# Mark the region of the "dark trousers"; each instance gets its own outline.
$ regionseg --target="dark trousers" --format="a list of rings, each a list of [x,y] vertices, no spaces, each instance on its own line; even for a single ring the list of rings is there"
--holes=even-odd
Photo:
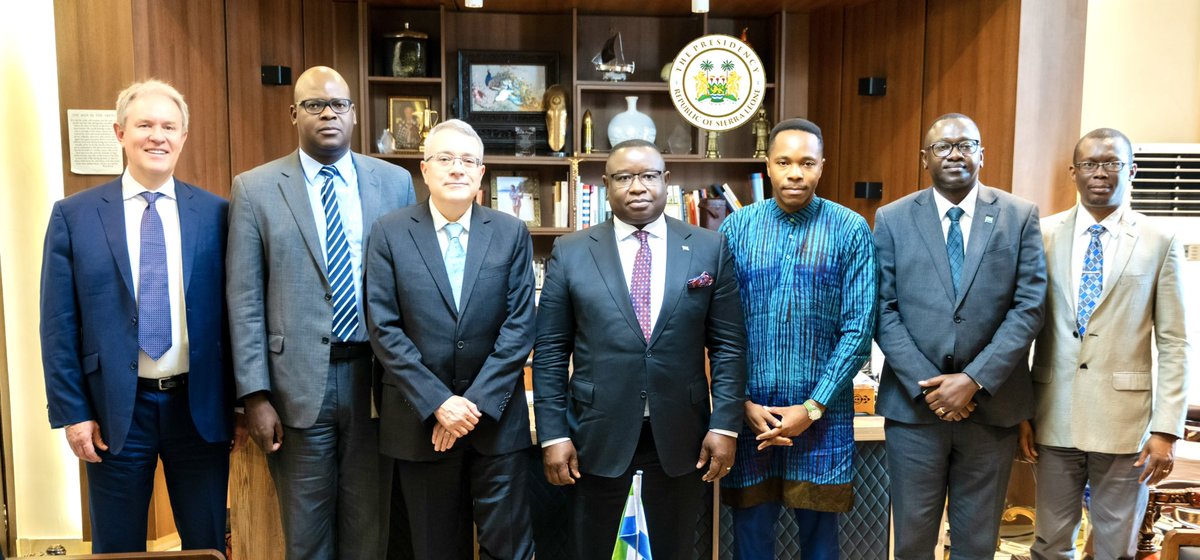
[[[148,512],[158,458],[162,459],[171,507],[184,549],[207,549],[225,550],[226,502],[229,468],[230,441],[207,442],[197,432],[191,417],[187,387],[167,392],[138,390],[130,429],[123,449],[117,454],[96,449],[103,462],[86,464],[93,543],[92,551],[98,553],[146,551]]]
[[[528,485],[528,455],[523,451],[493,456],[483,455],[468,447],[449,451],[444,459],[428,462],[396,460],[394,484],[398,486],[402,504],[392,503],[393,516],[407,518],[407,527],[398,528],[405,535],[393,535],[389,543],[389,558],[415,558],[421,560],[469,560],[472,556],[472,521],[478,533],[479,559],[484,560],[527,560],[534,556]],[[405,545],[403,536],[407,536],[412,550],[397,550]],[[397,522],[392,523],[393,530],[397,530]]]
[[[570,491],[571,542],[570,549],[577,560],[610,560],[634,473],[643,470],[642,498],[647,518],[647,527],[654,560],[693,560],[696,530],[703,507],[705,489],[700,470],[677,477],[670,477],[662,469],[648,420],[643,424],[638,443],[631,465],[621,476],[614,478],[601,477],[584,473]]]
[[[767,503],[747,508],[732,508],[734,536],[734,558],[738,560],[755,560],[775,558],[776,529],[781,505],[777,503]],[[839,556],[839,537],[838,514],[834,512],[824,512],[805,509],[791,509],[798,527],[797,539],[802,560],[837,560]]]
[[[928,560],[937,542],[943,508],[947,506],[951,537],[951,555],[957,560],[992,560],[997,543],[1000,520],[1018,440],[1017,427],[995,427],[967,421],[953,422],[940,421],[935,424],[907,424],[888,419],[885,424],[886,446],[895,539],[894,553],[897,560]]]

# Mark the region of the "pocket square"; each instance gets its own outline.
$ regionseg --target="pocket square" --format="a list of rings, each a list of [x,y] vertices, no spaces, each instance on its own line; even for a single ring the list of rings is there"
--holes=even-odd
[[[696,289],[711,286],[714,281],[712,276],[706,271],[687,281],[687,287],[690,289]]]

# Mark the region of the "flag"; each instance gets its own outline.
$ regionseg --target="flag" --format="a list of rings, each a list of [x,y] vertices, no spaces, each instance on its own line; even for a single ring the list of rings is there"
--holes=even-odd
[[[641,498],[642,480],[642,471],[635,472],[619,528],[617,537],[612,556],[612,560],[652,560],[650,545],[645,513]]]

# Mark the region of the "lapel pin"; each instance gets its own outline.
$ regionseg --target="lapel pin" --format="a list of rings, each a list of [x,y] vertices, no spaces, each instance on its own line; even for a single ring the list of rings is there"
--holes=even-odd
[[[985,223],[993,223],[994,220],[992,216],[985,216],[985,220],[984,218]]]
[[[681,246],[681,247],[683,251],[690,251],[690,247],[686,245]]]

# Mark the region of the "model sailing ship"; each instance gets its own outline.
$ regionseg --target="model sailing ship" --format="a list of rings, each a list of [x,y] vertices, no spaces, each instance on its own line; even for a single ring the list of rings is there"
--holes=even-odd
[[[598,71],[603,72],[602,79],[608,81],[625,81],[628,75],[633,73],[635,69],[635,62],[626,60],[624,55],[621,34],[615,31],[605,44],[600,53],[594,56],[592,61]]]

